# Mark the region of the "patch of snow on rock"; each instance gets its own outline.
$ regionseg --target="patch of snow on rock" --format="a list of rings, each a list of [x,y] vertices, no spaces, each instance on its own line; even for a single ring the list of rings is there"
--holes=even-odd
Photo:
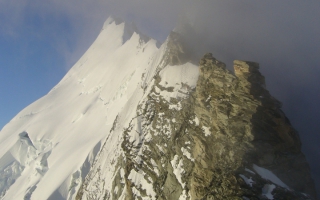
[[[144,179],[144,175],[141,173],[134,171],[136,170],[131,170],[130,175],[129,173],[128,179],[132,181],[134,183],[136,187],[141,188],[146,190],[146,194],[149,196],[153,197],[152,198],[148,197],[147,199],[156,199],[154,198],[156,194],[155,193],[153,190],[153,185],[146,180]],[[134,194],[139,195],[139,193],[140,192],[136,191],[137,193]]]
[[[184,156],[186,156],[189,160],[194,161],[194,158],[192,158],[190,152],[189,154],[188,150],[182,147],[181,146],[181,150]]]
[[[206,102],[210,101],[212,97],[211,96],[210,94],[209,96],[206,100],[205,102]]]
[[[245,172],[246,171],[252,174],[254,174],[256,173],[251,170],[247,168],[245,168]]]
[[[185,64],[178,66],[167,66],[160,72],[161,82],[159,83],[162,87],[169,88],[173,88],[172,92],[169,92],[165,90],[161,91],[162,90],[156,90],[156,92],[159,92],[162,97],[169,102],[171,98],[186,98],[188,93],[190,89],[195,87],[198,79],[199,71],[197,66],[193,64],[189,63],[185,63]]]
[[[180,102],[177,104],[170,104],[169,107],[170,110],[177,110],[178,111],[182,109],[182,106]]]
[[[284,183],[274,174],[269,170],[266,169],[258,166],[254,164],[253,167],[256,172],[263,178],[269,180],[277,185],[278,185],[284,188],[289,189],[289,187]]]
[[[183,190],[182,194],[180,195],[179,200],[186,200],[188,197],[187,193],[186,195],[186,190]]]
[[[157,164],[151,157],[151,163],[153,166],[153,170],[157,175],[158,177],[159,175],[159,171],[157,165]]]
[[[199,120],[196,115],[194,120],[197,126],[199,126]]]
[[[211,132],[208,127],[204,126],[202,128],[204,132],[206,137],[212,134],[211,133]]]
[[[172,159],[171,164],[173,168],[173,172],[175,175],[178,181],[182,187],[183,188],[185,187],[185,183],[182,182],[182,174],[185,172],[183,168],[183,161],[181,158],[179,161],[179,156],[177,155],[175,155],[173,161]]]
[[[246,183],[246,184],[250,186],[251,188],[252,186],[252,185],[254,182],[251,177],[249,178],[248,178],[245,176],[241,174],[239,175]]]
[[[266,196],[269,200],[273,200],[274,199],[272,193],[272,192],[276,187],[275,185],[271,184],[265,184],[263,188],[262,189],[262,195]]]

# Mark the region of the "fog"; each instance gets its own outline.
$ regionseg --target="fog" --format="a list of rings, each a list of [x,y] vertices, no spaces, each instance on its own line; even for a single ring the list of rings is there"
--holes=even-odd
[[[65,58],[67,67],[71,67],[80,57],[91,44],[99,32],[105,19],[111,15],[134,21],[139,29],[151,37],[163,42],[170,31],[183,21],[192,24],[197,35],[190,41],[201,47],[200,53],[211,52],[218,59],[224,62],[232,69],[232,60],[237,59],[259,62],[262,74],[266,77],[267,87],[271,93],[283,103],[283,109],[293,125],[299,132],[303,146],[303,150],[311,166],[313,176],[317,183],[318,195],[320,191],[320,130],[320,110],[318,104],[320,97],[320,11],[320,2],[315,0],[304,1],[298,0],[286,0],[278,1],[274,0],[262,1],[251,0],[241,1],[222,0],[218,1],[208,0],[193,1],[189,0],[125,0],[96,1],[88,0],[50,0],[46,1],[36,0],[1,0],[0,5],[0,22],[1,34],[7,37],[18,37],[25,28],[24,16],[31,12],[36,13],[44,23],[51,22],[47,25],[42,25],[43,30],[34,30],[41,37],[48,37],[55,41],[55,46]],[[60,25],[66,21],[65,32],[61,32]],[[60,29],[54,29],[58,25]]]

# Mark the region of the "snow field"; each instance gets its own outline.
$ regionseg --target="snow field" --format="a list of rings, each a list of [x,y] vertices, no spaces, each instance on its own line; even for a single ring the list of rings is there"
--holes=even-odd
[[[55,87],[46,95],[23,110],[8,124],[1,130],[0,139],[0,169],[10,166],[15,174],[12,178],[17,179],[11,187],[9,182],[1,182],[5,187],[0,186],[1,192],[5,192],[3,199],[22,199],[26,198],[37,199],[48,199],[53,193],[55,197],[66,199],[72,199],[79,187],[90,166],[98,152],[94,150],[95,146],[106,139],[116,117],[121,112],[131,115],[142,95],[143,91],[137,93],[136,88],[141,88],[141,76],[144,70],[149,67],[148,63],[158,49],[155,45],[155,41],[151,40],[147,43],[141,43],[140,36],[135,33],[123,44],[123,37],[125,24],[116,24],[109,18],[96,40],[84,55]],[[31,140],[19,147],[14,146],[19,140],[19,133],[27,132]],[[119,145],[119,138],[112,136],[108,138]],[[111,151],[119,148],[116,144]],[[37,146],[36,142],[43,145],[43,147]],[[113,171],[111,165],[107,170]],[[49,149],[42,149],[45,145]],[[129,119],[124,116],[123,120]],[[114,155],[119,156],[120,152]],[[33,143],[34,147],[28,143]],[[1,173],[0,177],[5,174]]]

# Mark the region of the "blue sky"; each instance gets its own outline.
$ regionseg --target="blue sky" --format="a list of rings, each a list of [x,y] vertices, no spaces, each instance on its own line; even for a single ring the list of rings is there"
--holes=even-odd
[[[79,4],[82,8],[72,8],[76,1],[71,2],[70,4],[57,1],[47,1],[45,4],[40,1],[35,1],[5,0],[0,3],[0,95],[0,129],[15,116],[20,111],[25,107],[49,92],[50,89],[56,85],[90,45],[98,34],[103,22],[107,16],[107,14],[95,16],[94,13],[83,14],[87,1]],[[94,4],[93,7],[98,6],[100,4]],[[89,24],[90,20],[94,22]]]
[[[242,1],[222,0],[218,1],[206,0],[195,1],[187,0],[130,0],[99,0],[95,1],[85,0],[50,0],[46,1],[36,0],[1,0],[0,5],[0,129],[19,112],[19,111],[45,94],[56,84],[88,48],[98,34],[105,19],[110,15],[119,16],[127,20],[134,21],[141,31],[154,38],[163,41],[180,20],[185,18],[196,27],[198,37],[194,41],[203,45],[203,52],[210,51],[217,58],[227,63],[229,69],[234,59],[252,60],[260,63],[261,71],[266,78],[267,86],[271,94],[283,102],[283,109],[293,125],[299,131],[303,146],[303,150],[306,154],[319,184],[320,182],[320,146],[320,126],[319,122],[320,116],[320,55],[320,2],[315,0],[306,1],[296,0],[277,0],[262,1],[250,0]]]
[[[72,34],[67,20],[62,19],[58,26],[50,27],[55,21],[43,19],[36,13],[27,11],[23,16],[20,26],[14,27],[12,32],[6,33],[1,26],[0,43],[0,75],[1,83],[0,90],[1,94],[0,101],[0,126],[2,127],[22,109],[48,92],[63,76],[66,72],[66,60],[56,47],[55,43],[57,42],[52,35],[60,32],[68,32]],[[70,43],[70,47],[72,47],[72,40],[68,40]],[[1,24],[5,18],[1,16]]]

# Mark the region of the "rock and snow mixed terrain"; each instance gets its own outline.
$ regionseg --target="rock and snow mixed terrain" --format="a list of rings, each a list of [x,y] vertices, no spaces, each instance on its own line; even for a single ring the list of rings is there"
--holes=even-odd
[[[300,141],[295,131],[280,109],[280,103],[272,97],[265,88],[264,77],[259,73],[257,63],[239,61],[235,61],[235,76],[227,70],[224,64],[207,54],[200,60],[200,66],[180,33],[171,32],[166,41],[159,49],[156,45],[156,41],[141,34],[133,25],[109,18],[105,23],[97,39],[88,50],[57,85],[46,95],[23,110],[0,131],[0,199],[8,200],[31,199],[35,200],[86,199],[281,199],[311,199],[315,196],[314,187],[305,158],[300,150]]]

